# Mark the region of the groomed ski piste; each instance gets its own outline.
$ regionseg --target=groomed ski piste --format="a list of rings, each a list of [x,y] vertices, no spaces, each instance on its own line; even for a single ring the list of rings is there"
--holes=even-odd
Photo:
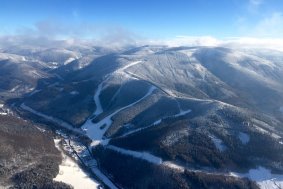
[[[228,176],[239,177],[243,178],[246,177],[254,181],[258,184],[261,189],[282,189],[283,187],[283,175],[273,174],[272,174],[270,170],[260,166],[258,168],[249,170],[249,172],[244,174],[240,173],[230,172],[225,173],[219,172],[208,171],[203,169],[195,170],[197,169],[190,169],[190,168],[179,165],[173,162],[167,161],[163,161],[162,158],[158,157],[147,152],[139,152],[125,149],[110,145],[109,145],[105,147],[119,153],[140,159],[156,165],[161,165],[174,170],[177,171],[183,172],[186,170],[193,172],[201,172],[207,174],[219,175]]]
[[[97,123],[93,123],[92,120],[93,119],[88,119],[84,125],[83,124],[82,128],[86,133],[87,136],[93,141],[92,144],[93,147],[96,146],[101,143],[106,142],[106,140],[103,141],[103,137],[105,133],[111,125],[112,123],[112,117],[123,110],[124,110],[132,106],[133,106],[152,94],[156,88],[155,87],[151,87],[145,95],[140,99],[128,105],[117,110],[111,114],[101,120]]]
[[[130,131],[122,135],[121,137],[123,137],[139,132],[145,129],[147,129],[151,127],[155,126],[161,123],[163,119],[164,120],[165,119],[174,117],[175,118],[185,115],[191,112],[190,108],[189,110],[185,110],[185,111],[180,109],[180,112],[177,114],[170,116],[164,117],[155,121],[151,124],[147,126],[133,130],[134,131]]]

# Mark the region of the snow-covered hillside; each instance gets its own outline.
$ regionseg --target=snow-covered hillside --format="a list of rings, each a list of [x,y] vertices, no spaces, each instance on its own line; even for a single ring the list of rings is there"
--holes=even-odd
[[[134,185],[125,185],[127,178],[123,173],[132,174],[131,180],[137,183],[144,179],[149,183],[157,182],[153,176],[147,178],[145,172],[164,174],[164,178],[179,187],[188,186],[200,186],[204,183],[218,182],[219,186],[237,186],[244,189],[248,181],[250,188],[256,188],[254,181],[258,183],[261,188],[265,187],[273,181],[271,177],[276,176],[279,185],[283,169],[282,120],[283,88],[283,67],[280,53],[271,53],[269,57],[267,51],[262,52],[243,49],[233,49],[216,47],[187,47],[145,46],[113,51],[91,46],[67,48],[67,46],[57,48],[19,49],[12,50],[6,49],[1,51],[0,89],[5,101],[28,118],[43,121],[65,130],[78,137],[84,145],[85,149],[89,148],[88,162],[97,162],[99,166],[85,167],[103,181],[108,179],[113,185],[133,189]],[[265,167],[267,170],[257,169],[257,171],[275,171],[279,174],[264,174],[259,181],[256,176],[255,167]],[[95,185],[79,171],[74,171],[83,182]],[[70,184],[67,177],[75,175],[59,174],[58,179]],[[230,172],[244,172],[238,177],[229,177]],[[145,166],[140,170],[131,169],[137,164]],[[71,168],[62,165],[60,169],[68,170]],[[126,159],[124,164],[120,164],[122,158]],[[76,164],[66,159],[65,163]],[[242,179],[247,176],[250,180]]]

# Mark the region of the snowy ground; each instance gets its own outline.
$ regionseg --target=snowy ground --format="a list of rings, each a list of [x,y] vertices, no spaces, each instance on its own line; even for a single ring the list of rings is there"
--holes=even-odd
[[[234,174],[241,177],[247,177],[252,180],[256,182],[260,187],[260,189],[282,189],[283,187],[283,175],[272,174],[271,171],[263,167],[259,167],[256,169],[251,169],[248,173],[244,174],[236,174],[238,173]]]
[[[123,154],[138,158],[139,159],[141,159],[147,161],[151,163],[156,164],[158,165],[162,163],[162,159],[147,152],[139,152],[125,149],[110,145],[107,145],[109,146],[105,146],[108,148],[115,151],[120,153]]]
[[[80,93],[77,91],[71,91],[70,94],[73,95],[78,95]]]
[[[155,126],[161,123],[162,121],[163,120],[167,118],[175,117],[176,118],[187,114],[191,112],[190,108],[189,110],[184,110],[186,111],[180,110],[180,112],[179,113],[171,116],[164,117],[160,119],[155,121],[151,124],[148,126],[136,129],[132,131],[130,131],[122,135],[122,137],[124,137],[134,133],[139,132],[142,130]]]
[[[169,168],[172,169],[176,170],[177,171],[184,172],[185,170],[185,168],[181,166],[175,164],[175,163],[168,161],[166,161],[162,163],[163,166],[164,164],[164,166]]]
[[[102,89],[102,84],[104,83],[99,84],[99,85],[96,92],[94,96],[95,106],[96,104],[96,109],[94,113],[95,117],[96,116],[102,113],[103,111],[100,101],[99,97]]]
[[[209,135],[209,136],[215,145],[217,149],[221,152],[225,151],[227,148],[223,143],[222,140],[213,135]]]
[[[275,139],[280,139],[281,137],[275,133],[271,132],[270,132],[266,130],[261,127],[258,126],[254,124],[253,127],[260,132],[264,134],[268,134],[269,135]]]
[[[36,90],[32,91],[29,95],[30,96],[32,96],[37,93],[41,91],[42,90]]]
[[[104,173],[99,170],[97,166],[97,162],[92,156],[84,145],[80,142],[76,136],[68,135],[67,136],[64,132],[60,131],[57,130],[56,133],[65,139],[64,140],[62,144],[62,145],[64,152],[68,153],[68,154],[78,161],[80,161],[81,160],[88,168],[90,168],[93,173],[106,185],[111,189],[115,189],[117,188],[112,182]],[[77,155],[76,155],[72,152],[76,151]],[[78,155],[80,158],[80,160],[78,159]]]
[[[99,183],[87,175],[78,165],[78,164],[69,157],[67,156],[62,152],[63,160],[60,166],[59,167],[59,173],[54,180],[57,181],[61,181],[65,183],[69,184],[75,188],[73,189],[94,189],[98,188],[99,184]],[[55,144],[57,148],[61,151],[61,149],[59,147],[59,143],[60,139],[55,139]]]
[[[274,128],[269,125],[266,123],[257,119],[252,119],[253,123],[254,121],[253,127],[260,132],[264,134],[268,134],[269,135],[275,139],[279,139],[282,137],[280,136],[279,135],[275,133]]]
[[[250,140],[250,136],[248,134],[241,132],[240,132],[238,136],[238,137],[242,143],[243,144],[247,144]]]

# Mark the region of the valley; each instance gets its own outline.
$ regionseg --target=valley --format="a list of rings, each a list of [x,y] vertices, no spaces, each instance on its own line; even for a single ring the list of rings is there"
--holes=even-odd
[[[272,189],[282,188],[283,162],[283,120],[281,103],[283,105],[283,56],[279,53],[274,57],[277,61],[265,58],[266,52],[258,52],[218,47],[184,47],[172,48],[164,46],[143,46],[116,51],[91,46],[83,48],[71,47],[63,49],[42,49],[30,56],[29,49],[2,50],[0,57],[2,62],[0,76],[3,82],[0,86],[1,104],[1,118],[18,119],[28,123],[35,133],[48,133],[47,154],[52,152],[55,158],[52,173],[48,175],[48,182],[44,179],[38,182],[38,186],[48,183],[58,187],[91,188],[150,188],[154,186],[158,188],[205,188],[210,185],[214,188],[268,188]],[[8,178],[0,182],[3,186],[22,185]],[[18,164],[19,170],[28,170],[34,168],[32,164],[23,169]],[[37,156],[32,156],[28,161],[33,162]],[[12,131],[5,130],[3,136]],[[0,166],[8,169],[3,162]],[[41,149],[33,153],[40,154]],[[163,175],[160,180],[156,175]],[[8,71],[11,76],[7,78]],[[30,173],[25,173],[27,178]]]

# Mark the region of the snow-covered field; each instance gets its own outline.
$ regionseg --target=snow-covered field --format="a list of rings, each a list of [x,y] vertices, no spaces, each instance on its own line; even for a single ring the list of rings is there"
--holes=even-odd
[[[86,166],[88,166],[95,175],[106,185],[111,189],[115,189],[117,188],[107,176],[102,172],[101,172],[97,166],[97,162],[96,160],[92,158],[92,156],[83,144],[78,141],[77,142],[77,138],[71,135],[66,135],[64,132],[57,130],[56,133],[65,139],[62,140],[64,140],[62,144],[63,150],[71,156],[78,161],[82,160]],[[74,154],[73,151],[76,151],[77,155]],[[78,155],[80,158],[80,160],[79,160]]]
[[[244,174],[233,173],[233,175],[235,175],[241,177],[247,177],[252,180],[256,182],[259,185],[260,189],[282,189],[283,187],[283,175],[272,174],[271,171],[263,167],[259,167],[256,169],[250,169],[248,173]]]
[[[59,167],[59,174],[53,179],[56,181],[61,181],[65,183],[69,184],[75,188],[73,189],[96,189],[99,185],[99,183],[90,177],[80,168],[78,164],[69,157],[64,154],[59,147],[59,145],[60,139],[55,139],[54,142],[55,142],[55,146],[62,152],[63,160],[60,166]]]

